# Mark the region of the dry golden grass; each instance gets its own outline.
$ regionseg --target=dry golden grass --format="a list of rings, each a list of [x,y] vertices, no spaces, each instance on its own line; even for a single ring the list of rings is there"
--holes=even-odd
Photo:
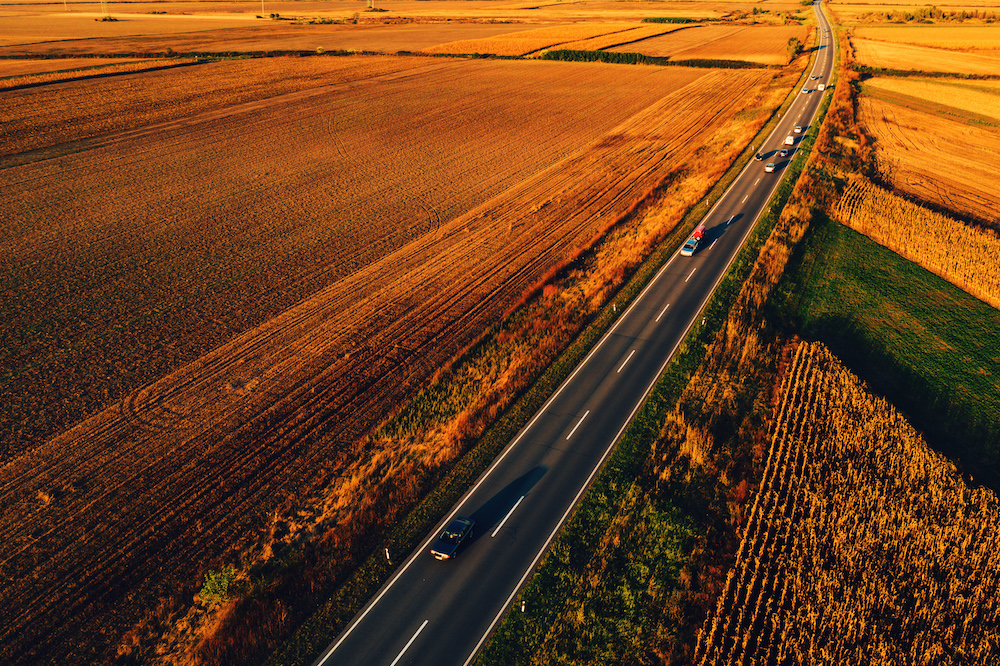
[[[898,26],[866,25],[857,27],[854,32],[856,38],[893,43],[908,44],[957,51],[980,52],[995,52],[1000,49],[1000,25],[990,24],[970,24],[968,25],[902,25]]]
[[[230,341],[4,465],[3,557],[16,585],[3,586],[3,599],[24,611],[0,629],[5,659],[31,641],[36,656],[116,617],[126,617],[163,583],[163,570],[179,585],[259,531],[287,496],[330,478],[355,479],[363,497],[353,504],[363,527],[386,514],[364,511],[366,502],[415,491],[420,479],[406,475],[456,453],[412,449],[423,457],[407,460],[412,442],[391,449],[404,463],[371,469],[361,435],[454,353],[470,342],[546,272],[563,262],[685,166],[710,185],[713,164],[765,118],[788,84],[766,72],[621,67],[601,64],[381,58],[332,60],[328,67],[383,68],[362,77],[326,70],[319,58],[279,62],[241,61],[168,72],[46,87],[18,109],[55,107],[38,118],[44,143],[9,134],[6,144],[58,150],[74,132],[52,120],[71,112],[99,138],[55,159],[21,151],[7,160],[3,246],[4,271],[30,270],[18,324],[5,320],[8,338],[28,331],[30,374],[55,369],[58,380],[37,380],[32,387],[94,386],[94,375],[78,370],[101,355],[87,345],[100,340],[115,346],[96,364],[117,381],[129,361],[144,365],[204,342],[196,322],[235,327],[271,297],[318,283],[330,285],[258,327],[229,332]],[[237,83],[251,91],[259,79],[290,93],[246,102]],[[90,604],[88,613],[65,617],[51,610],[57,597]],[[43,315],[38,306],[64,302],[65,275],[72,274],[75,303]],[[194,89],[175,109],[169,104],[181,83]],[[126,589],[133,599],[128,608],[111,607]],[[43,414],[66,408],[65,401],[54,400]],[[48,585],[57,580],[84,580],[79,586]],[[691,147],[721,141],[717,148],[695,152]],[[39,490],[54,498],[42,507]]]
[[[619,47],[608,48],[609,51],[624,52],[634,52],[653,57],[672,57],[679,53],[689,49],[696,48],[716,41],[728,39],[742,30],[745,26],[733,25],[707,25],[683,26],[669,33],[647,39],[640,42],[629,44]]]
[[[1000,581],[1000,500],[988,489],[969,487],[948,460],[931,449],[896,410],[883,399],[875,397],[820,344],[801,344],[784,379],[773,427],[767,465],[725,591],[698,638],[697,664],[771,663],[992,664],[1000,628],[1000,603],[995,593]]]
[[[1000,55],[988,55],[981,53],[958,52],[916,45],[874,41],[862,39],[851,39],[856,53],[856,59],[859,64],[880,68],[934,72],[947,72],[959,74],[992,75],[1000,71]]]
[[[507,56],[523,56],[546,49],[559,48],[564,44],[630,31],[640,27],[637,23],[587,23],[583,24],[539,28],[512,32],[487,39],[473,40],[464,40],[442,44],[425,50],[430,53],[442,53],[465,54],[477,53]]]
[[[859,120],[866,132],[875,137],[875,151],[880,171],[893,187],[916,198],[993,225],[1000,225],[1000,191],[996,186],[997,165],[1000,161],[1000,128],[982,121],[990,119],[975,112],[976,106],[960,108],[938,104],[913,96],[906,96],[873,87],[859,99]],[[992,98],[991,88],[967,89],[951,86],[946,82],[929,82],[926,86],[902,84],[901,89],[932,92],[937,86],[947,103]],[[991,113],[989,105],[984,110]]]
[[[995,307],[1000,308],[1000,272],[996,269],[1000,255],[1000,238],[995,231],[970,226],[941,214],[926,209],[859,177],[849,186],[835,210],[835,215],[838,220]]]

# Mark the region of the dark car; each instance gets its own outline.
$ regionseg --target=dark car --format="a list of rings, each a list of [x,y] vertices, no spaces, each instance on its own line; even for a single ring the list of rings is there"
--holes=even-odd
[[[762,153],[759,152],[755,154],[754,159],[758,161],[762,161],[764,157]]]
[[[784,148],[779,151],[779,157],[786,157],[790,154],[790,150],[786,148]]]
[[[461,546],[472,536],[475,522],[471,519],[462,517],[455,517],[450,523],[432,547],[430,552],[438,560],[450,559],[456,557]]]

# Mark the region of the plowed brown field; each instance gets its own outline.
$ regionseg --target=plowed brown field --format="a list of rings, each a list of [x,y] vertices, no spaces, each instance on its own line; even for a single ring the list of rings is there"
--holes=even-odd
[[[0,631],[0,661],[107,661],[116,639],[154,599],[236,552],[264,526],[277,503],[352,457],[354,441],[516,300],[528,286],[643,197],[745,106],[758,103],[770,73],[621,67],[570,63],[418,60],[386,59],[397,70],[309,85],[259,100],[193,95],[198,113],[173,115],[149,125],[125,118],[114,128],[64,142],[65,131],[44,125],[50,142],[31,151],[17,144],[4,160],[3,261],[5,349],[4,400],[29,395],[28,405],[7,420],[16,432],[32,415],[75,400],[78,415],[107,399],[111,406],[41,446],[22,442],[0,471],[0,602],[7,610]],[[49,103],[69,109],[108,81],[47,86]],[[119,400],[150,365],[163,370],[228,338],[223,345]],[[212,74],[250,62],[188,68],[188,85],[214,94]],[[179,72],[123,76],[142,96]],[[118,96],[92,93],[93,104],[116,108]]]

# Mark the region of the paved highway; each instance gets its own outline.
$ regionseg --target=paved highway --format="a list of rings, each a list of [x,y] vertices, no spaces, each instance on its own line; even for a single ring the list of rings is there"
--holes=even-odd
[[[819,83],[828,83],[834,62],[829,23],[815,4],[822,38],[810,81],[791,106],[762,148],[763,161],[751,160],[736,181],[704,219],[707,234],[696,255],[688,258],[675,253],[618,321],[435,530],[317,660],[316,665],[400,666],[405,665],[462,666],[473,660],[656,381],[688,330],[699,322],[703,306],[729,266],[776,187],[790,159],[777,157],[786,136],[794,136],[793,150],[803,136],[792,131],[799,124],[807,132],[823,95],[814,91]],[[455,514],[475,519],[476,534],[454,561],[437,561],[428,554],[432,541]],[[764,172],[768,161],[776,164],[774,173]]]

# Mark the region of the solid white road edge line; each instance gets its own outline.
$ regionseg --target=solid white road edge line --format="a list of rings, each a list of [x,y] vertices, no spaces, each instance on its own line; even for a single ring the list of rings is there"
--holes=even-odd
[[[496,535],[502,528],[505,523],[513,513],[521,502],[526,496],[522,495],[508,512],[491,535],[491,538],[495,537]]]

